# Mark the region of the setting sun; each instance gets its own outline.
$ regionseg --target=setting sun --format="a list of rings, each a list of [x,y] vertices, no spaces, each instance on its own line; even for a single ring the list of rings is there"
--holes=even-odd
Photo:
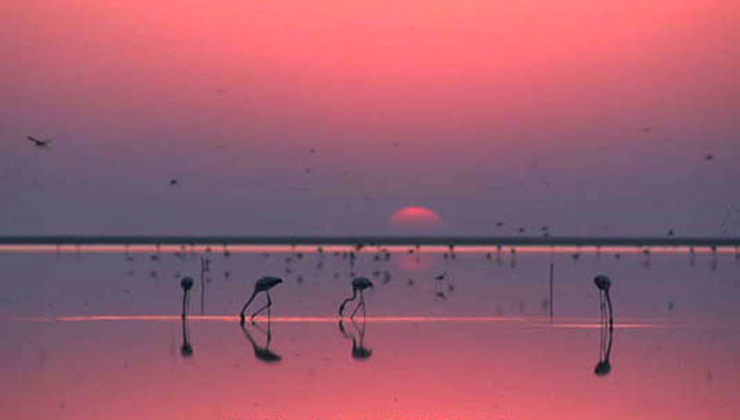
[[[442,220],[439,214],[434,211],[424,207],[416,206],[407,206],[395,212],[390,218],[390,224],[395,228],[403,230],[412,230],[416,231],[425,230],[435,230],[441,228],[443,224]]]

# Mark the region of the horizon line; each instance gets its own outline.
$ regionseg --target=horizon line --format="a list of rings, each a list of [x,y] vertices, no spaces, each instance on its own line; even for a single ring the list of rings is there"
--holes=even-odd
[[[642,247],[653,246],[676,247],[740,247],[740,237],[713,237],[709,236],[661,237],[613,236],[562,236],[536,237],[455,235],[447,236],[374,236],[370,235],[338,236],[312,236],[308,235],[284,236],[257,235],[251,236],[223,235],[8,235],[0,237],[0,245],[197,245],[299,245],[306,246],[339,245],[360,247],[371,246],[532,246],[598,246]]]

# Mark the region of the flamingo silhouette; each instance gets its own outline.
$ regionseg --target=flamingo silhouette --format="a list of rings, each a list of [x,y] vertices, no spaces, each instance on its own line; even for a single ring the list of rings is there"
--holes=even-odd
[[[606,333],[602,325],[602,336],[603,336],[600,349],[600,359],[597,363],[594,369],[594,375],[602,377],[608,375],[611,371],[610,357],[610,353],[612,348],[612,344],[613,330],[609,329]]]
[[[188,338],[187,322],[187,318],[183,316],[181,320],[182,328],[182,344],[180,348],[180,353],[183,358],[190,358],[193,354],[193,349]]]
[[[365,319],[363,318],[362,322],[359,326],[353,319],[351,320],[353,327],[357,334],[347,333],[344,327],[343,319],[340,319],[338,324],[341,334],[347,339],[351,339],[352,342],[351,357],[357,361],[363,361],[368,359],[372,354],[372,349],[369,349],[364,346],[365,324]],[[359,334],[359,341],[358,343],[357,336]]]
[[[605,376],[611,372],[610,356],[612,348],[613,333],[613,329],[611,325],[607,326],[606,320],[602,313],[600,332],[600,343],[599,360],[594,369],[594,375],[601,377]]]
[[[601,326],[600,349],[599,360],[594,369],[595,376],[605,376],[610,373],[611,369],[610,359],[610,355],[612,347],[613,329],[613,319],[612,308],[609,291],[611,286],[611,281],[606,275],[597,275],[594,279],[594,283],[600,291],[600,307],[601,313],[600,322]],[[607,307],[609,315],[607,324],[606,312]]]
[[[271,350],[270,347],[272,337],[271,332],[271,325],[270,318],[268,315],[268,327],[266,332],[262,331],[266,336],[266,342],[264,346],[260,346],[254,339],[244,324],[239,324],[245,336],[252,346],[254,353],[256,359],[268,364],[280,362],[283,358]],[[255,327],[259,329],[256,325]]]
[[[600,306],[602,319],[605,319],[607,308],[608,306],[608,320],[609,328],[612,329],[613,327],[613,310],[609,291],[611,286],[611,282],[610,278],[604,275],[599,274],[593,279],[594,283],[599,290],[600,294]]]
[[[255,284],[254,291],[241,310],[240,315],[240,323],[243,325],[245,321],[245,314],[246,310],[258,293],[265,292],[267,299],[267,304],[263,307],[253,313],[250,318],[250,321],[254,322],[255,316],[266,309],[268,310],[268,321],[269,323],[270,308],[272,304],[271,297],[268,291],[284,281],[281,278],[269,276],[259,278]]]
[[[366,314],[365,309],[365,304],[364,300],[363,291],[369,288],[373,288],[373,283],[369,279],[362,277],[357,277],[352,280],[352,285],[353,293],[351,297],[344,300],[340,306],[338,311],[340,318],[343,317],[343,312],[345,307],[348,302],[353,301],[357,298],[359,291],[359,296],[360,300],[350,317],[353,318],[360,307],[362,307],[363,311],[363,318]]]
[[[183,290],[182,311],[181,317],[184,319],[187,315],[187,309],[189,302],[189,291],[193,288],[194,280],[190,277],[186,277],[181,280],[180,285]]]

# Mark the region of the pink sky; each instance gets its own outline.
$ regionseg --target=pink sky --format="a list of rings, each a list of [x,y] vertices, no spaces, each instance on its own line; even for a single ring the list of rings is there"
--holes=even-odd
[[[0,210],[0,229],[9,233],[365,233],[388,229],[388,216],[405,205],[425,205],[440,213],[451,233],[479,233],[500,219],[514,225],[552,224],[555,234],[665,233],[670,227],[683,234],[740,234],[740,202],[735,185],[740,173],[740,122],[738,4],[720,0],[576,1],[420,1],[306,2],[180,1],[81,1],[32,0],[1,6],[0,48],[9,59],[0,64],[0,191],[6,198]],[[24,136],[53,137],[53,151],[38,154]],[[178,188],[166,187],[172,177],[182,181]]]

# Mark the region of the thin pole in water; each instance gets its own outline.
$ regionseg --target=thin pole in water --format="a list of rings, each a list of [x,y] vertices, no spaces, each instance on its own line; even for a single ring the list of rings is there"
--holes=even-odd
[[[201,300],[201,315],[204,315],[205,309],[205,291],[207,278],[206,273],[210,271],[210,260],[206,257],[201,257]]]
[[[551,321],[553,320],[554,314],[553,290],[554,265],[552,261],[550,265],[549,288],[549,313]]]

